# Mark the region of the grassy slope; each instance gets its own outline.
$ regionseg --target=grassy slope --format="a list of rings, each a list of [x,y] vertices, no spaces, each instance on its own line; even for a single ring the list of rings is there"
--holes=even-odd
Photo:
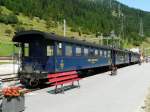
[[[58,26],[54,28],[46,28],[46,21],[44,20],[42,20],[37,17],[30,18],[20,13],[21,14],[17,15],[18,18],[21,26],[25,27],[25,29],[31,29],[44,31],[49,32],[54,32],[60,35],[63,35],[63,26],[62,24],[58,24]],[[13,29],[15,28],[10,25],[8,25],[0,23],[0,25],[2,28],[2,30],[0,32],[0,36],[7,37],[7,38],[9,37],[5,35],[5,30],[8,29],[12,30],[12,32],[16,31]],[[66,32],[67,36],[76,36],[80,37],[79,36],[77,32],[71,32],[69,27],[67,27],[67,31]],[[13,13],[13,12],[9,10],[4,7],[3,8],[3,13],[6,14]],[[84,37],[86,36],[87,37],[95,37],[92,35],[81,35]],[[13,35],[9,36],[10,37]],[[1,5],[0,7],[2,7]]]
[[[19,20],[19,24],[20,22],[19,26],[23,27],[28,30],[35,29],[33,30],[38,30],[48,32],[53,32],[59,35],[63,35],[63,25],[62,23],[57,25],[57,27],[53,27],[49,28],[46,27],[46,21],[44,20],[42,20],[37,17],[30,18],[26,16],[21,13],[18,15],[17,16]],[[1,27],[0,34],[0,56],[11,55],[13,50],[13,49],[12,45],[10,45],[12,37],[13,37],[15,30],[15,26],[17,25],[12,25],[8,24],[8,25],[1,23],[0,24],[0,29]],[[70,28],[68,26],[67,28],[66,34],[68,37],[72,37],[73,36],[77,38],[78,39],[83,40],[83,39],[87,41],[92,42],[98,43],[99,41],[95,36],[91,34],[91,35],[82,34],[81,36],[76,32],[71,32]],[[13,13],[13,12],[4,7],[2,7],[0,6],[3,10],[2,13],[7,14]],[[150,45],[150,41],[146,41],[143,43],[143,47],[149,47]],[[132,45],[128,44],[128,42],[124,41],[124,46],[127,47],[133,47]],[[8,35],[8,34],[4,32],[8,29],[11,30],[11,34]]]
[[[146,53],[144,54],[150,56],[150,37],[148,38],[144,41],[140,47],[142,47],[140,48],[144,50],[145,49],[148,49],[144,51]]]
[[[59,35],[63,35],[63,24],[58,24],[58,26],[54,28],[55,27],[51,28],[47,28],[46,25],[46,21],[44,20],[42,20],[37,17],[30,18],[26,16],[21,13],[18,15],[17,16],[19,20],[19,24],[20,22],[19,26],[23,27],[27,30],[38,30],[48,32],[53,32]],[[13,50],[12,44],[11,46],[10,43],[11,45],[11,40],[14,35],[15,30],[15,26],[17,25],[13,25],[7,24],[9,25],[2,23],[0,23],[0,29],[1,27],[0,34],[0,56],[11,55]],[[82,34],[80,38],[79,34],[76,32],[71,32],[70,29],[72,28],[67,27],[66,34],[68,37],[72,37],[73,36],[77,38],[78,39],[86,39],[88,41],[99,42],[96,40],[98,39],[93,36],[95,35],[90,35]],[[2,11],[3,14],[8,14],[13,13],[13,12],[9,10],[5,7],[0,6],[3,10]],[[8,35],[8,34],[4,32],[9,29],[10,31],[11,29],[11,34]]]

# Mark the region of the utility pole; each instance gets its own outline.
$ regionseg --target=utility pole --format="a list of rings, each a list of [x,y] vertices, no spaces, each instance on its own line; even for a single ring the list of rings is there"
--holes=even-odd
[[[102,45],[103,43],[103,35],[102,32],[99,36],[98,34],[99,44]]]
[[[114,31],[112,31],[111,30],[110,35],[112,42],[112,48],[116,47],[115,46],[114,43],[114,39],[115,35]]]
[[[112,0],[109,0],[109,7],[112,8]]]
[[[141,16],[140,21],[140,27],[139,32],[139,36],[143,37],[144,36],[143,27],[143,20]]]
[[[121,29],[120,34],[124,39],[124,23],[125,17],[123,13],[121,15],[122,19],[121,17]]]
[[[118,13],[119,19],[121,16],[122,11],[121,13],[121,7],[119,3],[118,6]]]
[[[13,50],[12,58],[13,64],[13,74],[15,74],[15,44],[12,44]]]
[[[64,37],[66,37],[66,20],[64,18]]]

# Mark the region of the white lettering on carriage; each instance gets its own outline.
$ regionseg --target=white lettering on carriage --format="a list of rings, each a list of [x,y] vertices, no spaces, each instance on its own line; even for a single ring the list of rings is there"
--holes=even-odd
[[[88,59],[88,63],[89,62],[93,64],[94,64],[99,60],[95,58],[90,58],[92,59]]]

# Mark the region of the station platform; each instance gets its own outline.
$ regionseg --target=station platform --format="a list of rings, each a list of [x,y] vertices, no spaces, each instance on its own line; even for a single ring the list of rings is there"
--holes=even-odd
[[[134,65],[119,69],[118,71],[118,75],[114,76],[109,76],[110,72],[99,74],[89,77],[85,78],[80,81],[81,88],[80,89],[76,87],[75,88],[67,89],[64,94],[53,94],[54,87],[50,87],[45,89],[35,91],[31,93],[26,94],[25,99],[25,112],[139,112],[139,108],[140,108],[142,104],[150,86],[150,64],[142,64],[141,66],[137,65]]]
[[[18,64],[1,64],[0,67],[0,77],[2,75],[9,74],[13,74],[17,73],[19,65],[18,67]]]

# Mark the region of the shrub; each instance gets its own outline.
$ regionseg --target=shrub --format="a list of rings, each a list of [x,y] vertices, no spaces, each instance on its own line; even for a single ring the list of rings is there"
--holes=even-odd
[[[18,19],[16,15],[12,14],[8,15],[1,15],[0,18],[0,22],[7,24],[17,24],[18,23]]]
[[[24,30],[26,29],[22,26],[18,25],[17,24],[15,28],[16,32],[26,31]]]
[[[18,19],[16,15],[11,14],[7,16],[7,17],[9,24],[14,24],[18,23]]]
[[[10,29],[6,29],[5,31],[5,35],[6,33],[9,37],[11,35],[12,31]]]

